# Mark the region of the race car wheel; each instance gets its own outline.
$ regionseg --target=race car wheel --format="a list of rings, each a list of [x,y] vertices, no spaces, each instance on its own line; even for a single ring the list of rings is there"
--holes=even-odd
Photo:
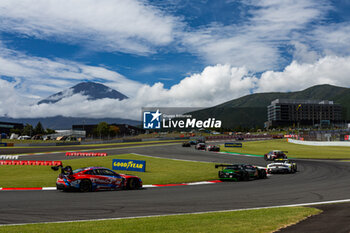
[[[131,190],[139,188],[140,185],[138,180],[136,179],[129,179],[127,183],[127,189],[130,189]]]
[[[267,162],[268,159],[266,154],[263,156],[265,157],[264,158]]]
[[[262,179],[263,179],[267,178],[267,175],[265,170],[259,170],[259,177],[257,178]]]
[[[91,191],[92,185],[90,180],[82,180],[80,183],[79,187],[79,191],[83,192],[87,192]]]
[[[248,181],[249,179],[249,174],[247,173],[243,173],[241,177],[241,180],[244,181]]]

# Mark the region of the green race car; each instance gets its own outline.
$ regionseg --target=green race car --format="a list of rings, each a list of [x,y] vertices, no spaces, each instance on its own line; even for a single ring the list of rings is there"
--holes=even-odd
[[[266,168],[259,168],[259,167],[248,164],[234,164],[230,165],[224,164],[218,164],[214,166],[217,168],[222,167],[222,170],[218,172],[219,178],[219,179],[223,181],[227,180],[236,181],[246,181],[252,179],[262,179],[267,178]]]

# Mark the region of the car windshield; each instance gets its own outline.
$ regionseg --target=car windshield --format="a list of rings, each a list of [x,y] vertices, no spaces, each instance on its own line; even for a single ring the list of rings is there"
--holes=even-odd
[[[77,169],[73,171],[73,174],[80,172],[84,170],[84,168],[79,168],[81,169]]]
[[[234,166],[230,166],[226,167],[226,169],[237,170],[241,169],[240,168],[240,166],[236,165],[232,165]]]

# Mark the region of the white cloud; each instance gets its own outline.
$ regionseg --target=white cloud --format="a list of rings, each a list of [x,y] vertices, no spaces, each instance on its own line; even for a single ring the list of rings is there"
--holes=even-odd
[[[98,80],[103,82],[123,93],[128,96],[132,96],[141,85],[140,83],[133,81],[114,71],[112,71],[102,67],[90,66],[76,62],[69,61],[60,59],[54,60],[38,57],[29,56],[25,54],[2,47],[0,43],[0,76],[7,76],[17,79],[20,91],[28,95],[44,97],[72,86],[83,81],[94,81]]]
[[[324,55],[331,55],[346,56],[350,54],[350,46],[349,48],[350,40],[350,22],[343,22],[345,23],[332,24],[319,26],[314,30],[304,36],[306,40],[310,41],[311,43],[316,49],[321,50]]]
[[[281,72],[267,71],[263,73],[257,84],[256,92],[274,92],[297,91],[319,84],[331,84],[346,87],[350,87],[350,81],[349,77],[350,69],[350,57],[344,57],[328,56],[320,59],[313,63],[305,63],[301,64],[294,61]]]
[[[167,90],[162,83],[156,83],[152,86],[148,85],[140,85],[135,91],[133,97],[122,101],[110,99],[103,99],[92,101],[86,99],[88,97],[77,94],[64,99],[54,104],[31,105],[23,102],[21,97],[15,87],[19,83],[12,83],[0,79],[0,96],[1,100],[0,114],[7,114],[10,116],[18,118],[23,117],[36,117],[61,115],[66,116],[101,117],[118,117],[139,120],[140,116],[141,107],[209,107],[252,93],[277,91],[275,92],[298,91],[317,84],[330,84],[349,87],[350,83],[348,76],[350,72],[350,57],[344,57],[328,56],[320,59],[313,63],[299,63],[294,61],[281,72],[267,71],[262,74],[260,80],[250,73],[245,67],[234,67],[230,65],[222,65],[208,66],[200,73],[194,74],[185,78]]]
[[[245,2],[255,8],[248,13],[252,16],[246,19],[244,23],[237,25],[231,25],[225,26],[212,24],[205,28],[194,31],[190,29],[188,33],[185,33],[183,43],[192,51],[202,57],[210,64],[221,63],[223,64],[228,63],[236,67],[245,66],[250,70],[257,71],[263,71],[270,69],[279,68],[280,64],[285,62],[281,53],[280,48],[289,44],[298,39],[293,37],[293,33],[307,29],[309,25],[312,21],[319,20],[323,18],[329,7],[324,1],[304,0],[287,1],[269,0],[254,0]]]
[[[186,78],[176,85],[173,86],[169,89],[164,88],[163,83],[156,83],[151,86],[147,85],[143,85],[136,89],[133,97],[122,101],[109,99],[104,99],[92,101],[79,94],[74,95],[64,99],[54,104],[45,104],[35,105],[21,104],[19,95],[15,88],[12,88],[12,93],[19,103],[8,109],[6,113],[15,118],[24,117],[55,116],[57,115],[70,116],[99,117],[121,117],[126,118],[139,119],[141,107],[152,106],[171,106],[186,107],[193,106],[202,107],[215,105],[240,96],[249,93],[257,80],[254,76],[249,76],[246,68],[236,68],[229,65],[216,65],[204,69],[202,73],[196,74]],[[8,82],[7,85],[12,85]]]
[[[299,42],[297,41],[295,41],[291,43],[294,45],[293,58],[296,61],[300,63],[314,63],[318,59],[320,58],[320,54],[313,50],[307,45]]]
[[[36,0],[35,2],[28,0],[2,0],[0,3],[0,30],[20,33],[28,36],[32,36],[41,39],[50,39],[54,38],[63,41],[75,44],[84,44],[94,50],[102,50],[127,52],[139,54],[145,54],[153,52],[155,46],[161,46],[169,44],[173,39],[173,35],[175,28],[179,25],[177,21],[174,17],[164,15],[159,9],[151,6],[144,1],[130,0],[117,1],[111,0],[81,0],[67,1],[45,0]]]

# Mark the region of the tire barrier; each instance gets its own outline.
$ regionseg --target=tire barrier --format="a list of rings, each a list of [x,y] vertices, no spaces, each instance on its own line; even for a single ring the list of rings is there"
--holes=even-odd
[[[30,160],[0,160],[0,165],[31,165],[48,166],[57,166],[62,165],[62,161],[48,161]]]
[[[77,156],[92,157],[103,157],[107,156],[107,153],[101,153],[85,152],[66,152],[66,156]]]

